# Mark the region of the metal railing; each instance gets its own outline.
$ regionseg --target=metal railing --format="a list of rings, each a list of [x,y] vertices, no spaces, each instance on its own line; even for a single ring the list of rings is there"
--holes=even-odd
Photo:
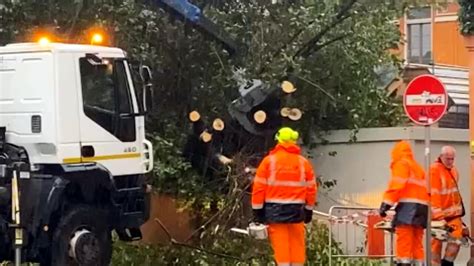
[[[393,232],[384,230],[384,236],[385,248],[385,254],[381,255],[368,255],[366,246],[367,234],[367,221],[369,214],[373,212],[376,213],[377,209],[373,208],[353,206],[332,206],[329,211],[328,216],[329,225],[328,226],[329,232],[328,236],[329,250],[329,266],[333,266],[333,260],[338,258],[355,259],[359,258],[374,259],[379,259],[390,258],[390,265],[393,265],[394,261],[394,239]],[[334,254],[332,246],[335,241],[340,244],[343,254]]]

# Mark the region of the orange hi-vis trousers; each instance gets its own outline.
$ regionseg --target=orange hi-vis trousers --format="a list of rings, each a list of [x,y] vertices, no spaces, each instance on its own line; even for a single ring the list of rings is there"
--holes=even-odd
[[[397,263],[423,263],[424,259],[423,240],[424,229],[420,226],[406,225],[397,225],[395,229],[396,237],[396,259]]]
[[[275,260],[278,266],[303,266],[305,262],[306,257],[305,234],[305,227],[303,222],[299,223],[269,224],[268,229],[269,237],[274,253]]]
[[[442,246],[443,242],[436,239],[432,239],[431,245],[432,253],[432,266],[436,266],[441,264],[442,254]],[[456,243],[452,243],[448,242],[446,248],[444,256],[444,260],[451,262],[454,262],[458,254],[460,249],[460,245]],[[457,239],[462,239],[462,233],[463,227],[461,218],[457,218],[448,222],[447,225],[453,228],[453,231],[448,235],[451,237]]]

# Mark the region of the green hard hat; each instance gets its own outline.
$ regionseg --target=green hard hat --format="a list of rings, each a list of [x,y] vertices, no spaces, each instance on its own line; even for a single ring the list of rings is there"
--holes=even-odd
[[[280,129],[279,129],[275,136],[275,141],[276,139],[279,143],[290,142],[295,142],[297,141],[299,137],[299,133],[291,128],[289,127],[284,127]]]

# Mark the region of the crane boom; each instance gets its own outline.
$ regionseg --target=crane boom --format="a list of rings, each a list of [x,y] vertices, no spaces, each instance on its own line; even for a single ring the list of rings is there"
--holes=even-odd
[[[162,8],[168,12],[174,17],[180,20],[188,23],[203,34],[213,39],[224,47],[231,56],[237,56],[241,53],[240,45],[230,37],[230,35],[216,24],[204,16],[202,10],[197,6],[191,3],[187,0],[151,0],[152,3]]]

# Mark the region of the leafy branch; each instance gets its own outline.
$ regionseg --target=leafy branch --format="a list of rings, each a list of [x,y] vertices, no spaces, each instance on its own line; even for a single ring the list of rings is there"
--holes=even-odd
[[[295,53],[294,58],[301,57],[307,58],[309,56],[320,49],[325,46],[318,46],[317,43],[331,30],[338,25],[342,23],[347,19],[351,17],[355,12],[350,12],[352,8],[358,0],[351,0],[338,8],[339,10],[337,14],[335,15],[334,20],[308,41]],[[346,36],[340,36],[339,38],[341,39]]]

